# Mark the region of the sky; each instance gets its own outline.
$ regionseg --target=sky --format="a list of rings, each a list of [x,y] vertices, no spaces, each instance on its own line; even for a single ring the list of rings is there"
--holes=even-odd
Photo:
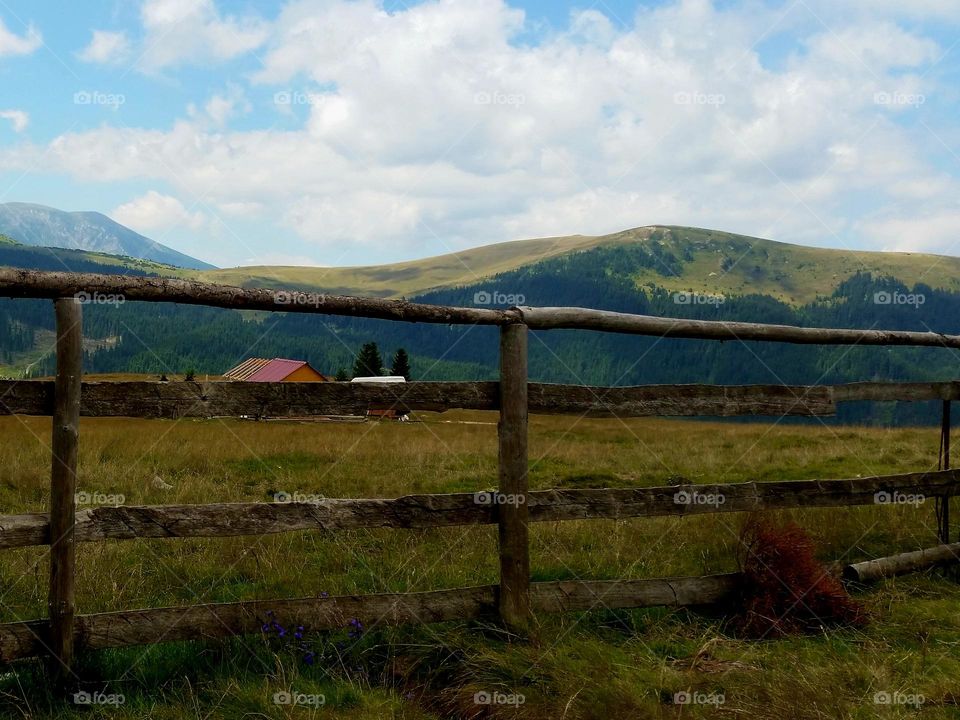
[[[520,238],[612,232],[653,223],[706,227],[813,246],[960,254],[960,0],[697,0],[565,2],[544,0],[428,0],[424,2],[160,0],[66,3],[43,0],[0,0],[0,202],[35,202],[67,210],[96,210],[166,245],[222,267],[254,264],[359,265],[401,261]]]

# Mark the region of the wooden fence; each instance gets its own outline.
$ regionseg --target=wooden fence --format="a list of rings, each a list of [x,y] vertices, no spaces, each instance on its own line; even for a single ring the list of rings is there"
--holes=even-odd
[[[949,498],[960,493],[960,476],[941,455],[942,470],[863,478],[607,489],[528,489],[527,417],[529,412],[608,416],[828,416],[840,401],[938,400],[943,404],[942,440],[949,453],[949,403],[960,396],[960,383],[855,383],[832,386],[760,386],[667,385],[632,387],[588,387],[527,382],[527,329],[571,328],[686,338],[757,340],[802,343],[960,347],[960,337],[934,333],[814,328],[661,318],[573,308],[514,308],[507,310],[443,307],[390,300],[246,289],[177,280],[0,269],[0,296],[54,299],[57,325],[57,369],[55,381],[0,381],[0,413],[53,416],[50,512],[0,516],[0,549],[49,544],[51,561],[48,619],[0,624],[0,661],[46,655],[61,678],[70,671],[76,649],[109,648],[193,638],[259,632],[266,609],[289,622],[315,628],[340,628],[348,617],[371,623],[429,622],[497,615],[511,629],[526,630],[532,613],[660,605],[681,606],[719,601],[735,591],[735,575],[601,581],[530,582],[528,523],[588,519],[615,519],[806,507],[873,505],[881,492],[937,497],[940,542],[949,543]],[[497,495],[464,493],[414,495],[390,499],[328,499],[318,503],[240,503],[75,509],[79,417],[125,416],[155,418],[351,414],[386,408],[439,411],[454,408],[498,410],[499,466]],[[407,384],[170,382],[81,382],[81,306],[74,295],[117,294],[127,300],[175,302],[231,308],[317,313],[419,322],[499,325],[500,329],[500,377],[498,382],[412,382]],[[221,603],[76,615],[74,591],[76,543],[110,539],[248,536],[296,531],[379,527],[423,528],[497,523],[501,573],[499,585],[422,592]],[[698,494],[723,494],[723,504],[685,503],[677,499]],[[524,502],[500,503],[511,496]]]

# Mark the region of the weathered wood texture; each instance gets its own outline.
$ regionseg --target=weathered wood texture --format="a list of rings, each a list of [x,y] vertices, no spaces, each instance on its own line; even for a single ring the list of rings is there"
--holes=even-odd
[[[494,409],[498,407],[496,382],[420,382],[389,384],[294,382],[289,383],[124,381],[120,382],[85,382],[80,413],[85,416],[166,418],[231,416],[270,417],[301,417],[321,415],[363,415],[370,409],[443,410],[451,408],[476,409]],[[52,384],[48,381],[0,381],[0,414],[46,415],[52,407]]]
[[[472,493],[410,495],[392,499],[355,499],[331,498],[315,502],[237,503],[185,505],[99,507],[79,510],[76,515],[75,541],[85,542],[109,539],[242,536],[309,530],[331,531],[373,527],[422,528],[498,523],[499,507]],[[525,496],[531,522],[695,515],[716,512],[742,512],[799,507],[832,507],[883,504],[895,499],[894,493],[927,497],[960,495],[960,470],[948,470],[862,478],[697,485],[690,484],[636,488],[556,489],[530,491]],[[22,547],[49,543],[48,518],[42,513],[0,516],[0,548]]]
[[[960,348],[960,336],[928,332],[847,329],[814,328],[755,323],[680,319],[630,314],[574,307],[517,307],[524,323],[532,330],[542,330],[563,328],[682,338],[753,341],[771,341],[803,344],[874,345],[898,345]]]
[[[861,401],[923,401],[960,399],[960,382],[858,382],[832,386],[833,398],[835,402]]]
[[[960,562],[960,542],[911,552],[904,553],[848,565],[843,569],[843,576],[845,580],[865,583],[922,570],[939,565],[954,564]]]
[[[78,439],[82,368],[82,311],[80,303],[73,299],[59,299],[54,302],[56,321],[56,371],[51,444],[52,452],[49,526],[50,544],[50,564],[48,604],[50,656],[53,674],[62,684],[69,676],[73,661],[76,553],[74,533],[75,525],[75,498],[77,483]]]
[[[500,406],[498,382],[415,382],[399,384],[325,383],[166,382],[150,381],[93,382],[83,383],[81,415],[96,417],[135,417],[162,418],[236,416],[265,417],[304,417],[322,415],[363,415],[369,410],[383,409],[441,411],[454,408],[496,411]],[[596,417],[782,415],[825,416],[834,414],[833,388],[826,386],[770,386],[660,385],[625,387],[596,387],[556,384],[528,383],[529,412],[540,414],[575,414]],[[0,414],[51,415],[53,406],[53,382],[40,380],[0,380]]]
[[[114,612],[76,617],[76,644],[90,650],[174,641],[259,633],[269,610],[278,622],[286,627],[301,625],[311,630],[337,629],[356,618],[369,628],[379,625],[439,622],[493,617],[496,611],[496,585],[427,592],[254,601]],[[736,575],[637,580],[544,582],[531,585],[532,609],[546,612],[579,611],[633,607],[708,605],[725,600],[735,587]],[[45,621],[0,624],[0,662],[44,653]]]
[[[498,611],[503,622],[509,627],[522,631],[528,623],[530,612],[530,567],[528,530],[529,510],[526,500],[528,492],[528,477],[527,328],[523,325],[507,325],[500,329],[500,381],[499,385],[500,415],[498,425],[498,492],[488,495],[498,508],[498,529],[500,572],[498,596]]]
[[[939,462],[939,469],[946,470],[950,468],[951,415],[951,400],[942,400],[941,431],[941,442]],[[938,528],[938,540],[945,545],[950,543],[950,496],[937,497],[936,505]]]
[[[237,309],[247,309],[376,318],[412,322],[497,325],[516,321],[516,313],[488,308],[465,308],[413,303],[407,301],[368,297],[342,296],[294,290],[252,289],[187,280],[84,273],[39,271],[0,267],[0,296],[23,298],[94,297],[98,295],[120,296],[125,301],[169,302]]]

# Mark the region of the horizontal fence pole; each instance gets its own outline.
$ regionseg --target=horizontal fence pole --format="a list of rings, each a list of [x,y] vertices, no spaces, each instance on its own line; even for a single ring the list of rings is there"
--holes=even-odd
[[[245,536],[312,530],[329,531],[380,527],[417,529],[498,523],[498,505],[493,502],[491,492],[411,495],[392,499],[352,499],[332,498],[314,502],[232,503],[194,505],[108,506],[77,510],[74,540],[88,542],[109,539]],[[832,507],[913,502],[960,494],[960,469],[861,478],[718,484],[690,484],[636,488],[556,489],[529,491],[525,498],[530,522],[677,516],[806,507]],[[41,513],[0,516],[0,549],[48,544],[49,540],[48,517]]]
[[[438,591],[249,601],[102,613],[76,616],[76,642],[79,648],[90,650],[258,633],[269,617],[288,627],[301,625],[310,630],[338,629],[357,619],[367,626],[413,624],[493,618],[496,611],[496,585],[439,590]],[[596,581],[564,581],[533,583],[530,587],[531,606],[535,610],[549,612],[640,607],[707,605],[723,601],[733,591],[738,577],[734,574],[698,577]],[[41,639],[46,631],[46,620],[0,624],[0,661],[6,662],[20,658],[39,655],[45,652]]]
[[[666,337],[717,340],[767,341],[802,344],[856,345],[894,345],[960,348],[960,336],[928,332],[820,328],[741,322],[680,319],[664,317],[640,315],[573,307],[518,307],[524,323],[532,330],[577,329]]]
[[[309,313],[430,323],[504,325],[521,321],[534,330],[565,328],[696,339],[769,341],[809,344],[903,345],[960,348],[960,336],[928,332],[816,328],[754,323],[679,319],[621,313],[572,307],[514,308],[507,310],[442,306],[379,298],[330,295],[292,290],[252,289],[187,280],[0,268],[0,296],[19,298],[56,298],[77,295],[119,295],[129,301],[171,302],[227,308]]]
[[[936,566],[960,563],[960,543],[953,543],[895,555],[847,565],[843,568],[843,578],[849,581],[865,583],[914,572]]]
[[[0,268],[0,296],[19,298],[55,298],[67,296],[120,296],[126,301],[168,302],[236,309],[307,313],[394,320],[411,322],[498,325],[516,321],[516,313],[488,308],[469,308],[442,306],[379,298],[331,295],[323,293],[292,290],[252,289],[187,280],[119,275],[40,271]]]
[[[497,409],[497,382],[418,382],[389,384],[330,382],[174,382],[140,381],[105,382],[83,382],[81,414],[90,417],[131,417],[176,419],[182,417],[304,417],[328,415],[365,415],[368,410],[394,408],[400,410],[443,411],[451,408],[486,410]],[[50,381],[32,380],[28,381],[0,381],[0,414],[48,415],[52,404],[52,385]]]
[[[389,384],[340,383],[335,382],[291,383],[112,381],[87,381],[82,384],[81,415],[92,417],[132,417],[176,419],[182,417],[306,417],[328,415],[363,415],[369,410],[443,411],[452,409],[499,410],[498,382],[417,382]],[[826,386],[745,385],[739,386],[684,384],[611,387],[539,383],[528,383],[529,412],[539,414],[574,414],[594,417],[697,416],[702,417],[753,416],[827,416],[835,414],[836,402],[867,401],[923,401],[960,399],[960,382],[881,383],[871,382]],[[53,380],[0,380],[0,414],[52,415],[54,399]]]

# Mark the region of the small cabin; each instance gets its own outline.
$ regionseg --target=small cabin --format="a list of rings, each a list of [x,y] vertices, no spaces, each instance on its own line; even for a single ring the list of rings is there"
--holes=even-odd
[[[305,361],[276,358],[272,359],[258,358],[249,358],[223,374],[228,380],[248,382],[327,382],[333,379],[320,373]]]

